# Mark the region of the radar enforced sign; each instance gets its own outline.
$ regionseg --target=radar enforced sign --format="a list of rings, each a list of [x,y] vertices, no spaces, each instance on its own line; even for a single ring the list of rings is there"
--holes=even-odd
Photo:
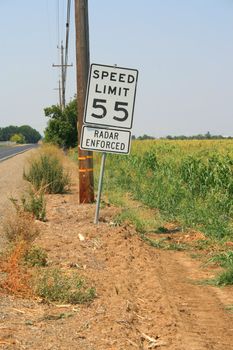
[[[108,129],[101,128],[97,127],[93,127],[85,125],[82,130],[82,138],[81,142],[82,146],[82,149],[89,150],[100,151],[109,153],[113,153],[128,154],[130,146],[131,135],[130,131],[126,130]]]
[[[136,92],[138,74],[138,70],[102,65],[92,64],[90,69],[85,108],[84,119],[84,125],[82,134],[81,149],[125,154],[129,154],[131,134],[130,132],[133,122],[133,116]]]

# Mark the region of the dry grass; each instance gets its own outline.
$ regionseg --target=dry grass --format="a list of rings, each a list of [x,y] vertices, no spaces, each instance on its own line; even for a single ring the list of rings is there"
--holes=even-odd
[[[54,145],[48,144],[43,144],[37,151],[30,155],[30,156],[27,161],[28,161],[29,165],[36,159],[39,157],[37,156],[44,155],[53,156],[57,158],[62,162],[64,162],[64,158],[65,158],[63,151]]]
[[[32,157],[30,159],[28,164],[27,171],[24,170],[24,179],[30,182],[33,186],[36,191],[43,191],[47,193],[64,193],[69,191],[70,185],[70,176],[68,172],[64,170],[64,155],[62,151],[53,146],[44,146]]]
[[[6,236],[10,242],[15,242],[17,243],[23,241],[28,243],[33,241],[39,234],[39,229],[36,224],[35,222],[32,214],[27,212],[17,212],[16,214],[6,219],[3,225],[3,229]]]
[[[16,212],[15,216],[10,217],[5,220],[3,228],[8,240],[12,243],[12,247],[2,259],[0,262],[0,270],[3,274],[3,277],[0,282],[0,288],[5,292],[12,294],[28,296],[31,295],[31,291],[29,283],[30,279],[30,275],[26,268],[22,264],[24,258],[26,254],[29,250],[33,241],[39,234],[39,230],[31,214],[23,212]]]
[[[23,267],[21,263],[26,251],[28,250],[28,242],[22,241],[16,244],[10,253],[5,261],[1,261],[0,266],[0,271],[5,273],[5,278],[0,283],[0,288],[6,292],[11,294],[28,296],[31,295],[31,292],[29,284],[30,277],[28,272]]]

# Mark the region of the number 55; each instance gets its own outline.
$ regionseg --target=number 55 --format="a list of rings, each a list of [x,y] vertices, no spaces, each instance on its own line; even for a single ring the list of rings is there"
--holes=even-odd
[[[107,110],[104,104],[108,101],[104,99],[95,99],[94,98],[92,107],[96,109],[100,109],[102,112],[103,113],[99,114],[92,113],[92,117],[96,118],[101,119],[105,117],[107,113]],[[128,106],[128,103],[126,102],[115,102],[114,111],[121,112],[125,113],[124,114],[122,117],[114,116],[113,119],[117,121],[123,122],[124,121],[128,118],[128,110],[122,106]]]

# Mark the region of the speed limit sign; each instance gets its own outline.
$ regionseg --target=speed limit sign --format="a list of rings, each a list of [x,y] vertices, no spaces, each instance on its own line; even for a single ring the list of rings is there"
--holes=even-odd
[[[138,75],[138,70],[119,67],[95,64],[92,64],[90,68],[84,116],[84,123],[88,124],[119,128],[128,130],[132,128],[134,107]]]

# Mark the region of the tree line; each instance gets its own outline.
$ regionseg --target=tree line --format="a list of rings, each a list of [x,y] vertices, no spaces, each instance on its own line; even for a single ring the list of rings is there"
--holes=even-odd
[[[226,139],[232,139],[233,137],[231,136],[213,135],[210,134],[210,132],[205,133],[207,134],[201,134],[193,135],[189,136],[183,135],[174,136],[168,135],[165,137],[161,137],[158,139],[177,140],[202,140]],[[133,134],[132,139],[143,140],[151,140],[156,139],[155,137],[145,134],[142,136],[135,137]]]
[[[42,137],[39,132],[28,125],[16,126],[11,125],[9,126],[0,128],[0,141],[12,141],[18,143],[37,143],[41,138]]]

